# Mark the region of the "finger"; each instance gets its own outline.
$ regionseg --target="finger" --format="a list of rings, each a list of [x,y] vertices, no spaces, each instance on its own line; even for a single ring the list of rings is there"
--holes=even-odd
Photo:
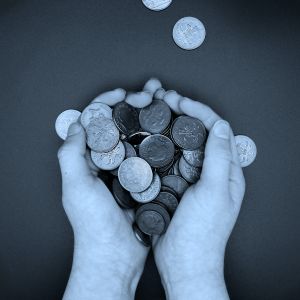
[[[126,91],[125,90],[121,88],[117,88],[117,89],[110,91],[105,92],[101,94],[94,99],[93,99],[91,103],[98,102],[106,104],[110,106],[113,106],[118,103],[124,100],[126,95]]]
[[[182,112],[183,113],[189,116],[197,118],[204,123],[205,127],[209,130],[212,128],[216,121],[221,120],[221,117],[216,114],[210,107],[197,101],[192,100],[188,98],[185,97],[180,100],[179,104],[179,108]]]
[[[86,150],[85,157],[86,160],[91,171],[94,176],[97,176],[99,171],[99,169],[95,164],[92,159],[91,156],[90,150]]]
[[[144,86],[143,91],[147,91],[151,93],[153,96],[157,90],[161,88],[162,88],[161,82],[156,78],[150,78],[146,83]]]
[[[142,108],[148,106],[152,101],[153,95],[151,92],[147,91],[143,91],[139,92],[133,93],[128,93],[125,100],[127,103],[137,108]]]
[[[154,94],[154,98],[159,100],[163,100],[164,96],[165,96],[166,92],[164,88],[159,88]]]
[[[171,109],[172,110],[177,114],[182,114],[183,112],[180,107],[179,104],[181,100],[183,97],[175,91],[173,90],[168,90],[164,95],[163,99],[168,105]]]

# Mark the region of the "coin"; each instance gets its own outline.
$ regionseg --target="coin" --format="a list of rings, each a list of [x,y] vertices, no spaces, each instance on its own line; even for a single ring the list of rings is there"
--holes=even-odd
[[[167,192],[173,194],[177,199],[178,196],[176,192],[171,188],[167,186],[163,186],[162,184],[161,188],[161,192]]]
[[[64,111],[58,115],[58,116],[55,122],[55,129],[57,134],[61,139],[65,140],[67,136],[69,127],[71,124],[77,121],[81,114],[79,111],[73,109],[69,109],[69,110]]]
[[[121,185],[127,190],[131,192],[141,192],[147,189],[150,185],[153,179],[153,176],[151,168],[147,162],[141,158],[137,157],[132,157],[124,160],[121,164],[118,171],[118,177]]]
[[[238,135],[236,136],[235,137],[235,142],[237,147],[237,151],[240,161],[242,167],[246,167],[253,163],[256,157],[257,153],[257,148],[254,141],[250,138],[244,135]]]
[[[139,150],[139,155],[149,163],[152,167],[157,168],[165,166],[171,162],[173,158],[175,151],[174,145],[170,139],[164,136],[159,134],[155,134],[148,137],[144,139],[140,145]]]
[[[94,151],[99,152],[108,152],[112,150],[117,144],[119,140],[119,132],[114,123],[111,119],[105,118],[100,118],[94,120],[88,124],[87,128],[86,126],[87,142],[88,146]]]
[[[195,118],[187,116],[180,116],[174,120],[171,131],[173,140],[179,147],[185,150],[195,150],[201,146],[205,141],[207,136],[205,127],[201,121]]]
[[[128,158],[132,157],[136,157],[137,155],[136,151],[132,145],[125,141],[123,142],[125,149],[125,157]]]
[[[121,102],[117,104],[116,104],[113,110],[113,119],[117,127],[120,131],[126,135],[129,135],[138,131],[140,127],[139,123],[138,114],[135,108],[125,102]]]
[[[86,128],[90,122],[91,122],[96,119],[101,118],[105,118],[112,119],[112,109],[107,105],[99,102],[95,102],[87,106],[82,112],[80,120],[83,127]]]
[[[178,22],[174,25],[173,32],[173,38],[175,43],[181,48],[187,50],[192,50],[198,48],[203,42],[205,38],[206,32],[205,28],[202,22],[196,18],[192,17],[184,17],[177,21]]]
[[[204,145],[201,145],[199,149],[193,150],[183,150],[183,155],[186,161],[191,165],[195,167],[202,167],[204,158]]]
[[[169,171],[172,167],[173,166],[174,158],[175,157],[173,157],[170,163],[167,165],[160,168],[158,168],[156,169],[158,173],[162,174]]]
[[[189,185],[185,179],[179,176],[175,175],[169,175],[162,178],[161,181],[162,186],[165,186],[170,188],[175,191],[179,198],[181,198],[189,186]]]
[[[146,137],[151,136],[151,133],[138,131],[138,132],[131,134],[127,139],[128,142],[133,145],[136,146],[140,145],[141,143]]]
[[[168,209],[168,210],[172,216],[173,215],[178,205],[178,201],[176,197],[171,193],[167,192],[160,192],[157,197],[156,196],[155,202],[157,201],[164,204]]]
[[[155,11],[160,11],[166,9],[172,2],[172,0],[142,0],[143,4],[149,9]]]
[[[201,168],[194,167],[187,163],[183,156],[182,156],[179,162],[179,169],[182,176],[186,181],[190,183],[194,183],[198,181],[200,178],[201,172]]]
[[[151,104],[141,110],[139,116],[139,121],[142,128],[146,131],[154,134],[163,132],[168,126],[170,124],[171,116],[171,111],[169,107],[166,103],[161,100],[153,100]]]
[[[144,191],[139,193],[134,193],[132,192],[130,193],[133,199],[141,203],[146,203],[151,201],[155,199],[159,193],[160,191],[161,185],[161,181],[159,175],[156,173],[154,173],[152,182],[148,188]]]
[[[137,202],[134,201],[131,197],[129,192],[124,189],[123,188],[120,184],[118,179],[116,178],[114,178],[112,184],[112,193],[116,201],[120,207],[127,209],[131,209],[136,207],[137,206]]]
[[[139,229],[136,223],[133,223],[132,227],[133,229],[133,231],[138,241],[142,243],[144,246],[149,247],[151,246],[152,240],[151,236],[147,234],[146,234]]]

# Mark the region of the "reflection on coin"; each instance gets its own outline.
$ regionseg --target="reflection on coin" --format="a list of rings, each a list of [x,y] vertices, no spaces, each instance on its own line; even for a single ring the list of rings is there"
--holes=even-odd
[[[146,132],[142,132],[140,131],[135,133],[134,133],[129,136],[127,140],[129,143],[135,146],[140,145],[143,140],[149,136],[151,136],[151,133]]]
[[[139,121],[142,128],[146,131],[154,134],[163,132],[168,126],[170,124],[171,116],[171,111],[169,107],[164,101],[160,100],[153,100],[151,104],[141,110],[139,116]]]
[[[204,158],[204,146],[202,145],[199,149],[193,150],[185,150],[183,151],[183,155],[186,161],[191,165],[195,167],[202,167]]]
[[[181,48],[187,50],[191,50],[195,49],[200,46],[203,42],[205,38],[206,33],[205,28],[202,22],[196,18],[192,17],[185,17],[181,19],[175,24],[175,25],[173,29],[173,38],[176,44]]]
[[[71,109],[64,111],[58,115],[58,116],[55,123],[55,129],[57,134],[61,139],[65,140],[67,136],[69,127],[71,124],[77,121],[81,114],[79,111]]]
[[[141,192],[147,189],[150,185],[152,181],[153,177],[151,168],[147,162],[141,158],[137,157],[132,157],[124,160],[120,166],[118,172],[118,177],[121,184],[125,189],[131,192]]]
[[[175,151],[174,145],[170,139],[164,136],[159,134],[155,134],[144,139],[139,148],[139,155],[149,163],[152,167],[157,168],[165,166],[171,162],[173,158]]]
[[[93,121],[86,126],[87,142],[88,146],[93,150],[97,152],[107,152],[112,150],[117,144],[119,140],[119,132],[114,123],[111,119],[105,118],[100,118]]]
[[[160,192],[158,196],[156,197],[155,202],[157,201],[164,204],[168,209],[171,215],[173,215],[178,205],[178,201],[176,197],[171,193],[167,192]]]
[[[172,137],[174,141],[177,145],[185,150],[194,150],[198,148],[205,142],[206,138],[206,131],[205,127],[201,121],[195,118],[187,116],[180,116],[174,120],[171,131],[172,133]]]
[[[96,166],[103,170],[113,170],[115,169],[121,164],[125,157],[125,148],[122,142],[120,140],[116,147],[112,150],[108,152],[101,152],[103,153],[96,152],[92,150],[91,153],[91,157]]]
[[[151,201],[155,199],[159,193],[160,191],[161,185],[161,181],[159,176],[156,172],[153,176],[153,179],[151,184],[145,191],[138,193],[133,193],[132,191],[131,195],[133,199],[141,203],[146,203]]]
[[[194,167],[187,163],[183,156],[182,156],[179,162],[179,169],[182,176],[186,181],[190,183],[194,183],[198,181],[200,178],[201,172],[201,168]]]
[[[169,175],[162,178],[161,181],[162,186],[165,186],[170,188],[176,192],[179,198],[181,198],[189,186],[189,185],[185,179],[179,176],[175,175]]]
[[[257,148],[253,140],[250,138],[244,135],[237,135],[236,137],[235,135],[235,140],[237,148],[237,152],[239,156],[240,162],[242,167],[246,167],[250,165],[255,160],[257,153]]]
[[[138,118],[138,114],[135,108],[125,102],[121,102],[117,104],[116,104],[113,110],[113,119],[116,125],[120,131],[126,135],[129,135],[138,131],[140,126]]]
[[[146,234],[139,229],[136,223],[133,223],[132,227],[133,229],[133,231],[138,241],[142,243],[144,246],[149,247],[151,246],[152,240],[151,236],[147,234]]]
[[[143,4],[149,9],[155,11],[160,11],[166,9],[172,2],[172,0],[142,0]]]
[[[120,184],[117,178],[115,178],[113,179],[112,188],[112,192],[115,199],[119,206],[123,208],[128,209],[134,208],[137,206],[137,202],[134,201],[131,197],[129,192],[124,189],[123,188]]]
[[[80,118],[82,126],[85,128],[89,125],[88,124],[96,119],[101,118],[105,118],[112,119],[112,110],[108,105],[101,103],[96,102],[89,105],[84,109],[81,115],[81,118]]]

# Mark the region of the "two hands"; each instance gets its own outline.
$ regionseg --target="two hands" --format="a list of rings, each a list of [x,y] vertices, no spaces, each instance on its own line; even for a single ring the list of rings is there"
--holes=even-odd
[[[138,108],[150,105],[154,93],[166,102],[175,113],[188,115],[200,119],[209,131],[201,178],[185,192],[165,234],[159,237],[153,237],[153,248],[155,259],[161,278],[168,299],[229,299],[223,277],[223,263],[226,244],[237,218],[245,191],[245,182],[236,149],[233,133],[228,123],[223,120],[207,106],[179,95],[174,91],[159,93],[160,83],[157,79],[151,79],[145,84],[143,92],[126,95],[125,90],[119,89],[101,94],[95,100],[112,106],[123,100]],[[74,254],[71,274],[64,296],[64,300],[87,299],[134,299],[135,291],[143,270],[149,250],[137,241],[132,229],[132,211],[120,208],[105,185],[97,176],[98,170],[92,162],[86,150],[85,132],[78,122],[70,126],[67,139],[59,150],[58,155],[62,175],[63,205],[74,232]]]

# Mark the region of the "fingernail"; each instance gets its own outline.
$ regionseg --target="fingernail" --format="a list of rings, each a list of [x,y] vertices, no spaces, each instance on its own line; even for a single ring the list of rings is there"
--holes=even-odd
[[[228,122],[227,122],[223,120],[220,120],[216,122],[213,128],[213,131],[215,135],[216,136],[223,139],[229,139],[230,128]]]
[[[71,136],[77,134],[81,131],[82,128],[81,125],[77,122],[73,123],[69,126],[68,132],[68,136]]]

